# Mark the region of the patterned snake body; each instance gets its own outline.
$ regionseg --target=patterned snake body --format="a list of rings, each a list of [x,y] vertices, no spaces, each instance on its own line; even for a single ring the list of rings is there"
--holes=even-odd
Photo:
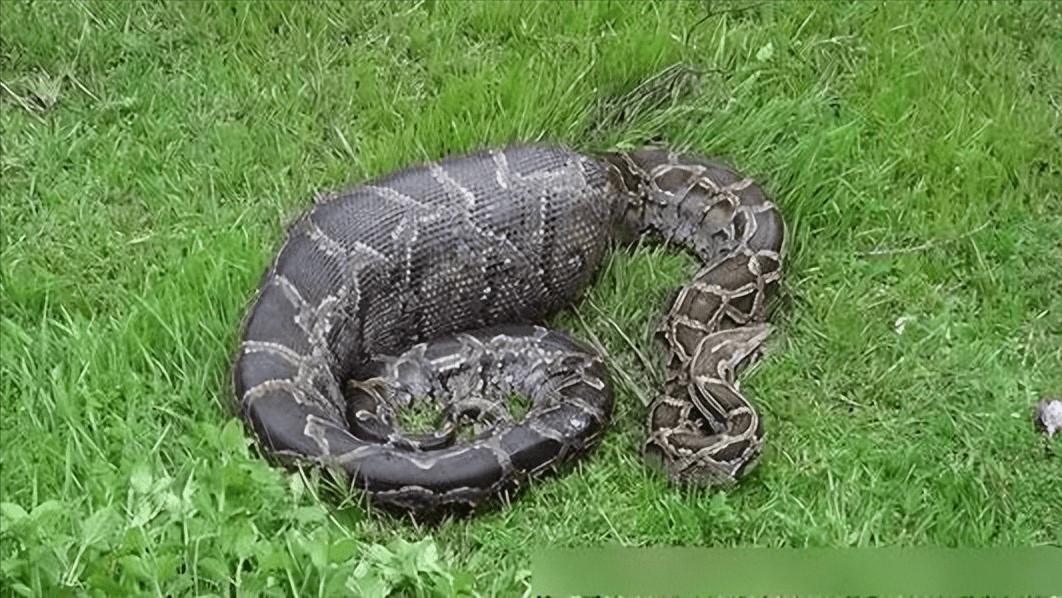
[[[705,264],[692,285],[680,291],[656,334],[669,353],[664,393],[651,405],[648,455],[677,480],[735,481],[756,460],[763,434],[756,412],[732,385],[735,370],[754,356],[765,337],[765,300],[778,284],[783,227],[780,216],[755,185],[722,167],[657,150],[610,155],[599,161],[558,148],[519,147],[461,157],[403,171],[344,193],[325,197],[291,229],[248,314],[234,372],[236,394],[243,412],[266,447],[276,454],[341,465],[377,502],[421,512],[452,504],[476,504],[488,496],[510,492],[526,477],[548,469],[592,446],[606,425],[613,401],[602,359],[564,334],[532,325],[572,304],[585,287],[614,238],[654,233],[693,249]],[[399,422],[398,411],[422,400],[442,405],[442,425],[431,434],[410,434]],[[504,397],[515,392],[530,398],[527,414],[514,418]]]

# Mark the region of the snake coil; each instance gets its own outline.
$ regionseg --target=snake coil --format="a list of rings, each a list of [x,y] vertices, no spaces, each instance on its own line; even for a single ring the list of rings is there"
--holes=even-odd
[[[703,264],[692,284],[680,290],[655,335],[667,351],[667,381],[651,408],[646,454],[676,481],[734,482],[757,460],[764,434],[756,411],[734,386],[735,371],[754,357],[766,336],[766,300],[779,284],[784,226],[780,214],[753,182],[711,162],[654,149],[589,158],[561,148],[518,147],[454,158],[402,171],[342,193],[324,197],[292,227],[247,316],[233,372],[239,407],[265,446],[275,454],[342,465],[355,487],[367,490],[378,503],[422,512],[453,504],[474,505],[492,495],[510,492],[523,480],[586,450],[601,436],[613,405],[607,370],[600,357],[563,333],[534,325],[577,300],[614,239],[654,233],[694,251]],[[431,434],[412,434],[399,425],[398,411],[422,400],[442,405],[442,424]],[[529,397],[530,405],[523,417],[514,417],[505,398],[514,392]]]

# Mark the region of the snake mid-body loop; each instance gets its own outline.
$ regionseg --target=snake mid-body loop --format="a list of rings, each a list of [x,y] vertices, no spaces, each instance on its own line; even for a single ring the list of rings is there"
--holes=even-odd
[[[476,504],[486,497],[511,492],[527,477],[552,468],[593,445],[606,425],[613,399],[602,358],[564,334],[534,325],[575,302],[615,237],[654,234],[692,249],[704,264],[691,285],[680,291],[655,334],[668,353],[666,385],[651,407],[647,454],[676,480],[734,481],[756,461],[763,436],[758,414],[734,387],[735,371],[754,357],[765,337],[766,299],[779,283],[783,229],[781,217],[755,184],[718,165],[656,149],[592,159],[560,148],[518,147],[460,157],[410,169],[323,199],[291,229],[249,312],[233,372],[239,406],[265,446],[274,453],[339,465],[378,502],[421,512],[452,504]],[[398,412],[418,400],[440,404],[441,424],[433,433],[415,434],[403,429]],[[505,398],[515,393],[529,397],[527,412],[515,417]]]

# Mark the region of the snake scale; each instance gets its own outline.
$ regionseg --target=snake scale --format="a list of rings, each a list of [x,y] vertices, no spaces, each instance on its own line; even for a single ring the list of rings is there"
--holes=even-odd
[[[764,433],[757,412],[734,386],[735,371],[756,356],[766,336],[766,301],[779,284],[784,225],[779,213],[755,183],[716,163],[654,148],[593,158],[556,147],[515,147],[454,158],[405,170],[341,193],[324,196],[292,226],[247,315],[233,374],[239,408],[268,450],[277,455],[342,466],[355,488],[365,489],[378,504],[421,512],[454,505],[475,505],[487,497],[512,493],[529,477],[551,469],[595,444],[607,423],[613,400],[603,358],[563,333],[536,325],[578,299],[612,242],[652,234],[693,250],[703,264],[692,283],[678,292],[654,335],[667,355],[666,384],[650,408],[646,456],[676,481],[735,482],[757,461]],[[441,420],[434,431],[417,434],[403,426],[398,413],[420,403],[438,406]],[[528,396],[526,414],[514,416],[509,396]]]

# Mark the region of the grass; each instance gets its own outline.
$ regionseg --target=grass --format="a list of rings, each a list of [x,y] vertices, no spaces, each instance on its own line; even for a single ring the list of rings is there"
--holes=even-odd
[[[1034,432],[1030,411],[1042,395],[1062,390],[1062,9],[1053,3],[541,3],[5,3],[0,23],[0,239],[0,427],[0,596],[516,595],[529,593],[529,555],[545,547],[602,545],[823,546],[1017,546],[1062,544],[1060,445]],[[787,217],[789,250],[770,350],[741,381],[763,413],[769,437],[761,466],[733,492],[673,488],[640,463],[646,402],[659,378],[636,354],[652,355],[647,334],[671,289],[689,279],[689,260],[649,243],[613,254],[584,301],[556,324],[606,348],[617,380],[618,407],[600,448],[563,475],[540,481],[506,507],[431,527],[367,509],[361,496],[342,493],[318,471],[276,468],[260,457],[233,411],[228,374],[244,311],[288,224],[320,190],[341,187],[431,158],[519,141],[557,142],[588,151],[656,143],[723,157],[764,183]]]

